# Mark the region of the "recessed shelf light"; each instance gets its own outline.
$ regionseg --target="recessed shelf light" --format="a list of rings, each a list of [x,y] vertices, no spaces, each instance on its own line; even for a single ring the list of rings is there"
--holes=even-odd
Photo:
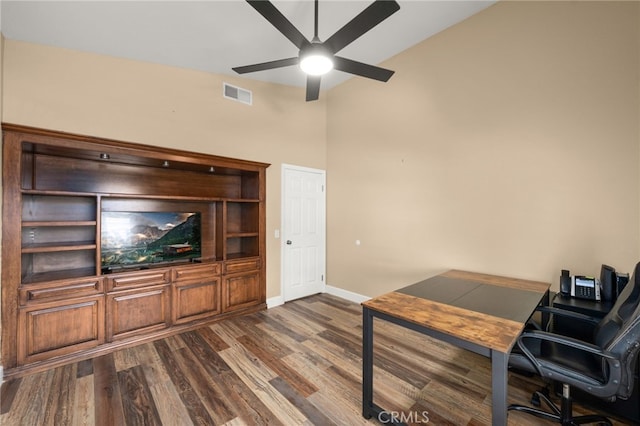
[[[162,164],[163,167],[169,167],[169,162],[165,160]]]
[[[212,165],[209,169],[210,174],[211,173],[214,173],[215,171],[215,169]]]
[[[106,160],[110,159],[110,155],[107,153],[101,153],[100,155],[100,159]]]

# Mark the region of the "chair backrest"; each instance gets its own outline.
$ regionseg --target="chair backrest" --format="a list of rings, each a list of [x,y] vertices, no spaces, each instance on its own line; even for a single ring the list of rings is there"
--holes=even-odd
[[[630,281],[619,296],[610,312],[604,317],[594,330],[593,342],[602,348],[620,356],[623,372],[622,376],[624,381],[619,388],[618,396],[625,399],[632,393],[634,384],[633,380],[636,367],[638,354],[640,350],[640,261],[635,267]]]

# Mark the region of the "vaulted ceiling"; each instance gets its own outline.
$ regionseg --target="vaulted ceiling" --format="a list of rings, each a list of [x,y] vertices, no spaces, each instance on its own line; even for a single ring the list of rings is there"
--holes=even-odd
[[[1,30],[5,38],[209,72],[225,75],[235,75],[232,67],[297,56],[298,49],[248,4],[243,0],[159,1],[55,1],[4,0],[0,4]],[[340,56],[375,65],[488,7],[496,1],[431,0],[399,0],[400,10],[339,52]],[[319,38],[325,40],[369,5],[373,0],[319,0]],[[312,0],[272,1],[276,7],[310,40],[313,36],[314,5]],[[293,86],[305,86],[306,79],[301,70],[295,66],[247,74],[243,77]],[[323,78],[321,89],[326,90],[353,76],[336,70]]]

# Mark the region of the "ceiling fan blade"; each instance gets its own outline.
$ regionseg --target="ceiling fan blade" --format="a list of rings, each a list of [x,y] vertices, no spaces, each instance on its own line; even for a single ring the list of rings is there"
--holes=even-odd
[[[313,101],[318,99],[319,97],[321,78],[320,76],[315,76],[309,75],[307,76],[306,97],[306,101]]]
[[[329,38],[324,43],[330,50],[336,53],[354,41],[368,31],[380,23],[400,9],[399,4],[393,0],[377,0],[369,6]]]
[[[292,57],[294,58],[289,58],[262,63],[244,66],[234,67],[233,70],[239,74],[249,73],[253,72],[266,70],[294,65],[297,65],[299,61],[299,57]]]
[[[360,76],[385,82],[389,80],[395,71],[355,61],[337,56],[334,56],[334,69]]]
[[[272,3],[266,0],[247,0],[248,3],[296,46],[300,49],[310,44],[308,40],[304,36]]]

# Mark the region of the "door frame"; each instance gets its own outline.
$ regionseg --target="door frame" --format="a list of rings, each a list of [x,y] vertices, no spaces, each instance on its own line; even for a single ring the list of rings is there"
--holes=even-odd
[[[285,274],[286,273],[285,262],[286,239],[285,236],[286,210],[285,206],[286,198],[286,189],[285,172],[288,170],[320,174],[322,177],[323,193],[322,202],[321,221],[323,229],[322,247],[323,263],[322,271],[323,281],[323,289],[326,289],[326,242],[327,238],[326,233],[326,226],[327,222],[326,215],[326,195],[327,191],[326,178],[326,170],[294,165],[285,163],[282,163],[281,170],[281,214],[280,237],[280,253],[281,263],[280,267],[281,285],[281,298],[283,303],[286,303]]]

